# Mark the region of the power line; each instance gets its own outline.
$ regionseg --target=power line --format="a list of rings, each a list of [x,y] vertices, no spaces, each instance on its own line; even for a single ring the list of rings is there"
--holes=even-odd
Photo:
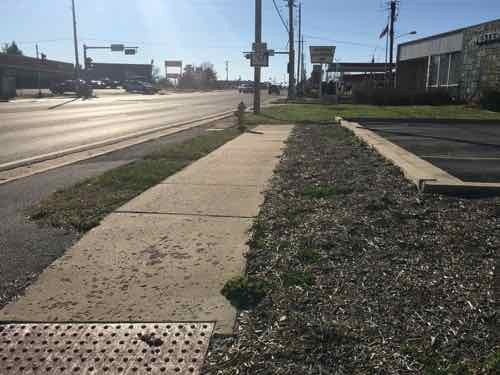
[[[285,28],[286,31],[289,32],[289,29],[287,24],[283,17],[275,0],[273,0],[273,3],[275,8],[278,15],[281,20],[282,23]]]
[[[32,41],[16,41],[16,44],[26,44],[49,43],[66,41],[73,41],[73,39],[71,38],[59,38],[57,39],[38,40]]]
[[[374,45],[369,44],[354,42],[337,40],[321,37],[314,36],[306,34],[304,34],[304,36],[311,39],[315,39],[319,40],[328,41],[340,44],[344,44],[356,46],[370,47],[372,48],[376,46]]]

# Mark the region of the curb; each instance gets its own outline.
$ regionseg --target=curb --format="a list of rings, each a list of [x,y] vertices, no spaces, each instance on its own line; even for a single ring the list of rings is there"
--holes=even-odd
[[[90,150],[97,148],[111,145],[139,137],[159,132],[165,130],[180,127],[202,121],[220,119],[233,115],[233,111],[226,111],[199,119],[191,120],[179,123],[166,125],[127,135],[115,138],[67,149],[33,157],[6,163],[0,165],[0,172],[14,169],[25,166],[34,164],[45,161],[50,160],[69,155]]]
[[[132,141],[123,140],[127,144],[122,145],[114,143],[116,146],[106,150],[99,150],[99,147],[94,149],[98,151],[92,154],[90,154],[84,151],[92,152],[89,150],[80,151],[86,154],[78,157],[78,152],[74,153],[75,157],[68,159],[62,159],[72,154],[69,154],[37,162],[37,164],[22,166],[3,172],[8,174],[2,179],[0,171],[0,186],[25,178],[84,161],[92,159],[138,145],[175,134],[190,130],[198,127],[202,127],[215,122],[221,120],[231,117],[233,113],[202,120],[198,120],[182,125],[167,128],[162,131],[158,131],[159,134],[147,135],[136,142],[129,143]],[[42,163],[56,160],[53,164],[45,165]],[[14,174],[10,176],[8,175],[9,171],[14,171]],[[107,146],[100,146],[102,148]],[[113,145],[107,145],[108,147]]]
[[[421,124],[431,123],[434,124],[436,123],[445,124],[500,124],[500,119],[496,120],[485,120],[463,119],[447,119],[425,118],[373,118],[345,117],[347,118],[342,118],[344,121],[360,123],[360,122],[367,123],[377,123],[381,122],[388,123],[396,123],[407,122]]]
[[[435,193],[473,198],[495,196],[500,195],[500,183],[491,183],[465,182],[451,175],[445,171],[422,159],[410,152],[382,137],[370,130],[355,122],[346,121],[341,117],[336,117],[335,120],[341,126],[352,132],[358,138],[375,150],[383,157],[399,168],[407,179],[411,182],[414,183],[419,191],[425,193]]]

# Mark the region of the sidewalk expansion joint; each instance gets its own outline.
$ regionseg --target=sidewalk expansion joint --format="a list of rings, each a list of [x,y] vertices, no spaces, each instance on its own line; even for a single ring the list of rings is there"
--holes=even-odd
[[[178,216],[189,216],[202,217],[223,218],[246,219],[253,219],[257,216],[248,216],[228,215],[206,214],[191,213],[173,212],[165,212],[143,211],[131,211],[119,210],[112,213],[117,214],[138,214],[155,215]]]

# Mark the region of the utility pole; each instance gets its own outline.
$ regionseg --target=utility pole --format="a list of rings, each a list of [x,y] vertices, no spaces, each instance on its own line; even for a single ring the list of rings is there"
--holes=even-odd
[[[87,72],[88,67],[89,68],[87,64],[87,47],[84,43],[83,47],[84,57],[83,55],[84,59],[84,70]]]
[[[255,0],[255,49],[261,48],[260,46],[262,42],[262,0]],[[261,98],[260,94],[261,74],[261,66],[257,63],[254,68],[254,113],[259,114],[261,110]],[[254,51],[255,54],[258,51]]]
[[[301,3],[299,3],[299,22],[298,43],[298,52],[297,59],[298,57],[297,70],[297,94],[301,96],[301,93],[299,87],[301,80],[301,76],[300,72],[301,66],[301,19]]]
[[[301,94],[304,95],[304,81],[306,80],[305,63],[304,44],[303,34],[301,37],[301,49],[302,53],[301,60]]]
[[[75,6],[75,2],[76,1],[72,0],[72,5],[73,25],[73,35],[74,39],[75,59],[75,79],[79,79],[80,73],[79,59],[78,48],[77,29],[76,18]]]
[[[390,43],[389,52],[390,58],[389,69],[390,79],[389,81],[392,86],[393,78],[393,59],[394,49],[395,31],[394,26],[396,19],[397,0],[391,0],[390,5]]]
[[[37,79],[38,93],[38,97],[42,97],[42,94],[40,84],[40,70],[38,70],[37,75]],[[35,45],[36,49],[36,55],[37,61],[39,58],[39,51],[38,44]]]
[[[295,56],[294,33],[294,26],[293,9],[295,5],[295,0],[288,0],[289,14],[289,73],[289,82],[288,95],[288,99],[295,99],[296,95],[295,84]]]
[[[230,81],[229,80],[229,61],[225,61],[226,69],[226,82]]]

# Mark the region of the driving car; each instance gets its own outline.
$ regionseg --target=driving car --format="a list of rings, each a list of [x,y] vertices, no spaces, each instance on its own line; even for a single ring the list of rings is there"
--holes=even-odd
[[[56,95],[60,95],[73,92],[81,96],[91,96],[93,92],[93,87],[84,80],[80,79],[81,80],[67,80],[53,84],[50,88],[51,92]]]
[[[106,88],[105,83],[103,81],[99,80],[92,80],[88,83],[95,89],[99,89]]]
[[[137,92],[145,94],[154,94],[158,91],[154,86],[147,82],[135,80],[130,80],[128,81],[127,81],[123,84],[123,88],[128,92]]]
[[[243,84],[238,87],[239,93],[252,93],[254,92],[254,88],[253,84]]]

